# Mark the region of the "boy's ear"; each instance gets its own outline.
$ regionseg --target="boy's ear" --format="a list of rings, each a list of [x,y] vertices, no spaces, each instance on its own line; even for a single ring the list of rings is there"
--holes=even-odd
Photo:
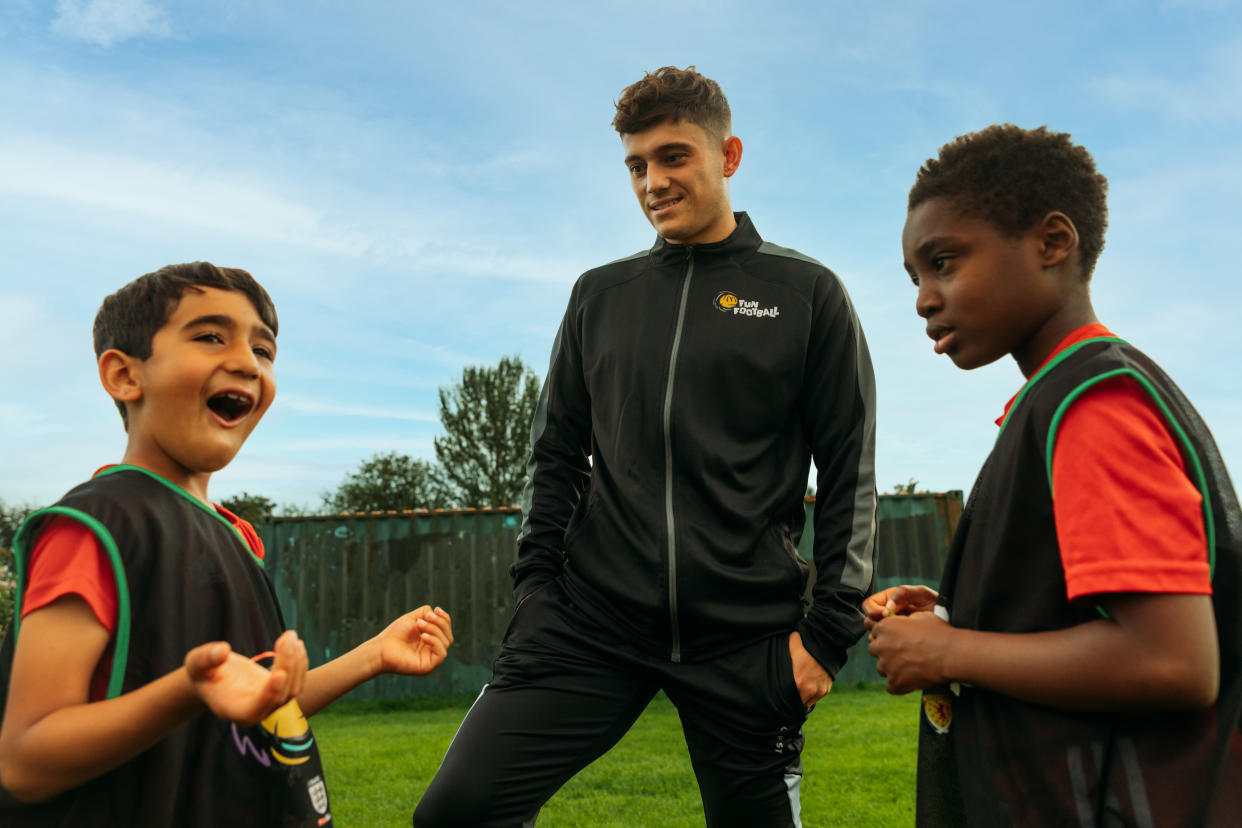
[[[1044,268],[1055,267],[1065,262],[1078,247],[1079,239],[1077,230],[1071,219],[1065,214],[1059,211],[1051,211],[1043,218],[1037,228],[1040,244],[1040,254]]]
[[[100,356],[98,362],[98,369],[101,382],[106,392],[115,400],[126,403],[138,402],[142,397],[142,381],[140,369],[142,361],[117,349],[109,349]]]

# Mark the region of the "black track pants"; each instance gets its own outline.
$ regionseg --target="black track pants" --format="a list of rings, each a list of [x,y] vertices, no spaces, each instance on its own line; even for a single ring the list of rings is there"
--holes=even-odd
[[[415,828],[532,826],[541,806],[574,774],[607,751],[624,735],[658,690],[663,689],[678,709],[709,828],[796,828],[800,826],[798,793],[801,774],[802,725],[806,715],[793,679],[786,632],[709,661],[696,663],[672,663],[645,655],[593,621],[573,605],[557,580],[531,594],[515,614],[489,683],[469,711],[431,784],[414,813]]]

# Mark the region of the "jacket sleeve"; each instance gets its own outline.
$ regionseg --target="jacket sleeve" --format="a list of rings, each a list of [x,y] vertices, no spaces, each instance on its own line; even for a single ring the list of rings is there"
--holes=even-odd
[[[590,480],[591,414],[590,400],[582,372],[582,352],[577,309],[580,286],[576,285],[553,345],[548,373],[543,385],[531,427],[531,454],[528,463],[528,480],[522,496],[523,523],[519,533],[517,560],[511,568],[517,604],[543,584],[559,575],[565,563],[563,543],[567,526]]]
[[[806,648],[834,677],[846,661],[846,649],[859,639],[864,630],[861,602],[871,591],[874,577],[875,551],[874,539],[877,498],[874,468],[875,430],[875,383],[871,361],[863,332],[849,297],[835,276],[828,272],[817,282],[805,374],[802,414],[817,471],[813,553],[816,573],[811,609],[798,627]]]

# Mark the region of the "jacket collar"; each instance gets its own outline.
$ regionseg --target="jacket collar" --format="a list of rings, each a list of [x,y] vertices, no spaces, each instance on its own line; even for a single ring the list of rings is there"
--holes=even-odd
[[[658,261],[680,261],[685,259],[689,251],[693,250],[696,255],[733,254],[752,252],[762,244],[762,240],[746,212],[735,212],[734,216],[737,223],[735,230],[726,238],[717,242],[693,245],[671,244],[662,237],[658,237],[650,252],[651,257]]]

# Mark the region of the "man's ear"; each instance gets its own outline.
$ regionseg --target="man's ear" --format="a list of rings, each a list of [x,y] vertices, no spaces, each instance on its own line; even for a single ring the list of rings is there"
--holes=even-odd
[[[1045,268],[1055,267],[1063,263],[1078,249],[1079,241],[1078,231],[1070,218],[1060,211],[1051,211],[1043,218],[1037,228],[1042,263]]]
[[[142,382],[141,369],[142,361],[117,349],[109,349],[98,358],[98,370],[101,382],[105,390],[114,400],[128,404],[142,400]]]
[[[731,177],[737,170],[740,164],[743,149],[741,140],[735,136],[730,136],[724,140],[723,146],[724,158],[724,162],[723,173],[725,178]]]

